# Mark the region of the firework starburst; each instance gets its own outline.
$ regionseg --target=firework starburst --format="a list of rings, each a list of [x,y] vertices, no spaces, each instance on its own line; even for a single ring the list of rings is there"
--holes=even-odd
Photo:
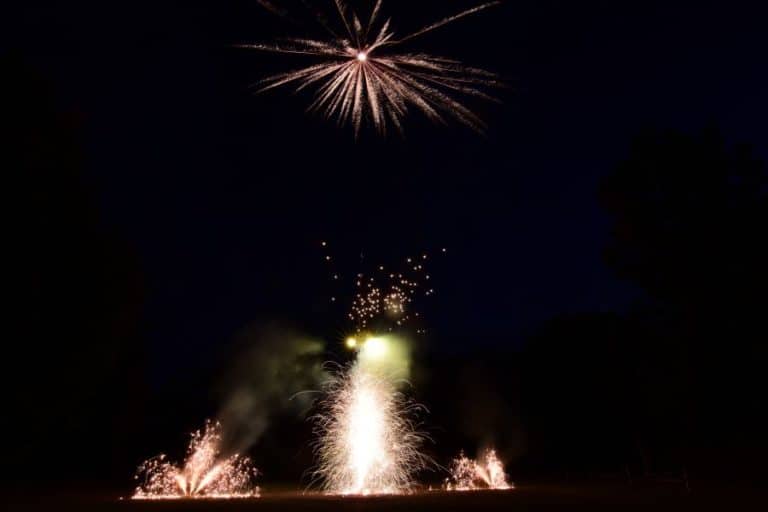
[[[485,123],[456,97],[470,96],[494,100],[485,90],[498,84],[496,76],[490,72],[466,66],[456,60],[403,50],[403,44],[452,22],[500,3],[496,1],[486,3],[441,20],[405,36],[397,37],[390,20],[382,17],[382,0],[377,0],[366,23],[342,0],[332,0],[342,28],[341,36],[328,23],[322,23],[330,36],[327,40],[292,38],[279,43],[238,45],[243,48],[313,57],[317,62],[297,70],[272,76],[260,82],[260,92],[291,85],[299,91],[312,87],[316,92],[309,109],[344,124],[351,124],[357,134],[366,119],[383,135],[389,123],[402,132],[402,120],[411,108],[419,110],[433,121],[443,123],[450,117],[480,132],[485,128]]]

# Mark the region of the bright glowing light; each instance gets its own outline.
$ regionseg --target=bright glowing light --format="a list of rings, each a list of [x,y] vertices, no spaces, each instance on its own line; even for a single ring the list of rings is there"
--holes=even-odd
[[[445,486],[447,490],[466,491],[483,489],[504,490],[515,488],[507,479],[503,465],[497,456],[495,450],[489,449],[477,460],[470,459],[462,453],[452,462],[449,469],[451,476],[446,482]]]
[[[378,374],[407,380],[410,376],[411,364],[411,345],[405,337],[388,334],[384,335],[368,336],[364,343],[360,343],[357,352],[357,364],[367,370]]]
[[[311,86],[316,88],[316,96],[309,110],[322,112],[327,118],[336,118],[340,124],[350,123],[357,133],[366,119],[382,134],[390,122],[402,132],[402,120],[411,108],[417,109],[433,121],[443,123],[447,115],[480,132],[486,127],[479,117],[453,96],[471,96],[487,100],[495,100],[483,89],[499,85],[495,75],[486,71],[466,66],[455,60],[428,55],[419,52],[397,51],[398,45],[435,30],[461,18],[499,4],[501,1],[491,1],[436,22],[406,36],[397,39],[388,19],[382,22],[381,12],[383,0],[377,1],[366,24],[343,0],[335,0],[341,35],[332,27],[323,23],[329,34],[329,40],[294,38],[280,44],[255,44],[238,46],[257,50],[317,57],[321,61],[298,70],[272,76],[262,81],[260,92],[291,84],[299,91]]]
[[[357,339],[353,337],[350,337],[346,339],[346,344],[347,348],[351,349],[355,349],[356,348],[358,344]]]
[[[388,344],[386,338],[376,337],[371,337],[366,340],[363,346],[363,356],[367,358],[378,359],[385,357],[388,352]]]
[[[221,456],[221,424],[207,422],[204,430],[193,432],[183,466],[178,466],[168,461],[164,454],[146,461],[138,468],[135,479],[141,481],[131,499],[157,500],[187,498],[225,499],[259,497],[259,488],[253,485],[258,472],[253,466],[249,458],[236,455],[225,457]]]
[[[322,405],[323,412],[316,417],[316,433],[318,437],[316,452],[319,462],[315,475],[330,493],[364,495],[401,493],[411,489],[414,474],[431,463],[419,450],[426,437],[418,431],[415,417],[422,411],[421,407],[412,403],[397,391],[393,380],[357,362],[345,372],[340,372],[328,385],[326,401]]]

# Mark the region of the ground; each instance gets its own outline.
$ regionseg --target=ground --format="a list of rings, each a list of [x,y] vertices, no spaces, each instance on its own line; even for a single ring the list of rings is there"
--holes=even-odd
[[[716,510],[720,511],[767,510],[759,503],[761,490],[738,490],[707,487],[688,491],[678,486],[646,488],[623,486],[519,486],[515,490],[499,492],[465,492],[461,493],[427,492],[412,495],[369,498],[343,498],[294,492],[264,493],[260,499],[221,501],[193,500],[158,502],[140,502],[110,497],[101,498],[49,497],[34,496],[13,500],[10,510],[37,512],[41,510],[147,512],[272,512],[311,511],[315,512],[374,511],[485,511],[507,510],[514,511],[605,511],[650,510],[657,511]]]

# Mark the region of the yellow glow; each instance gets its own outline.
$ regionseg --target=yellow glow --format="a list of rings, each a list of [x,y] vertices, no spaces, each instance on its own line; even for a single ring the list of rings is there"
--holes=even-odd
[[[357,339],[353,337],[349,337],[348,339],[347,337],[346,344],[347,348],[351,349],[355,349],[356,348],[358,344]]]
[[[364,345],[363,349],[366,356],[374,359],[378,359],[382,358],[386,356],[388,351],[388,345],[386,339],[378,337],[372,337],[367,339]]]
[[[367,371],[389,376],[395,376],[399,379],[408,379],[410,372],[410,348],[406,339],[390,334],[379,334],[365,333],[358,337],[357,355],[358,364]]]

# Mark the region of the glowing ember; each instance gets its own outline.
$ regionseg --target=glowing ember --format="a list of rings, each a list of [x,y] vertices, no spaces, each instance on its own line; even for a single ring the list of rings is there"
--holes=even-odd
[[[353,325],[354,335],[346,340],[346,346],[350,349],[359,349],[364,335],[373,329],[381,331],[394,332],[411,326],[420,321],[422,317],[419,306],[422,299],[435,295],[435,289],[431,286],[433,279],[427,267],[431,258],[427,251],[417,256],[404,258],[389,265],[378,264],[371,265],[361,259],[357,272],[351,272],[342,267],[337,266],[335,262],[341,259],[332,254],[328,242],[321,242],[322,255],[329,272],[329,279],[335,286],[344,285],[351,280],[355,290],[347,315]],[[423,334],[427,331],[417,325],[413,330],[418,334]],[[339,295],[334,295],[330,300],[334,303]],[[345,293],[338,289],[337,293]]]
[[[375,370],[357,361],[346,373],[340,372],[329,385],[327,399],[322,405],[323,412],[316,417],[316,433],[318,437],[316,448],[319,464],[315,476],[322,481],[326,490],[335,494],[350,494],[363,495],[403,493],[412,488],[414,473],[430,465],[430,460],[419,451],[426,436],[419,432],[415,417],[424,409],[409,400],[396,389],[395,383]]]
[[[141,499],[154,500],[188,498],[222,499],[259,497],[259,488],[253,485],[258,472],[253,466],[249,458],[236,455],[221,457],[221,424],[207,422],[204,430],[193,432],[183,466],[178,466],[169,461],[163,455],[147,460],[139,467],[135,478],[141,482],[131,499]]]
[[[479,460],[471,460],[462,453],[452,463],[449,469],[451,477],[446,479],[446,490],[465,491],[485,489],[498,490],[504,490],[513,488],[512,484],[507,482],[507,478],[503,465],[497,456],[495,450],[490,450],[485,452]]]
[[[499,85],[494,74],[482,70],[465,66],[455,60],[418,53],[396,51],[399,45],[464,17],[500,3],[492,1],[441,20],[413,33],[397,38],[389,19],[383,20],[381,15],[383,0],[377,0],[366,23],[341,0],[333,0],[340,25],[335,28],[321,21],[329,36],[328,41],[293,37],[280,44],[253,44],[240,47],[285,54],[292,54],[313,57],[319,61],[300,69],[268,78],[262,82],[260,92],[291,84],[299,91],[309,87],[317,87],[316,97],[309,110],[322,112],[327,118],[336,118],[340,124],[349,123],[358,131],[367,118],[380,133],[385,133],[386,126],[390,121],[398,130],[402,130],[402,120],[411,107],[420,110],[432,121],[443,122],[447,115],[480,132],[485,126],[482,120],[453,96],[460,95],[493,100],[483,89]]]

